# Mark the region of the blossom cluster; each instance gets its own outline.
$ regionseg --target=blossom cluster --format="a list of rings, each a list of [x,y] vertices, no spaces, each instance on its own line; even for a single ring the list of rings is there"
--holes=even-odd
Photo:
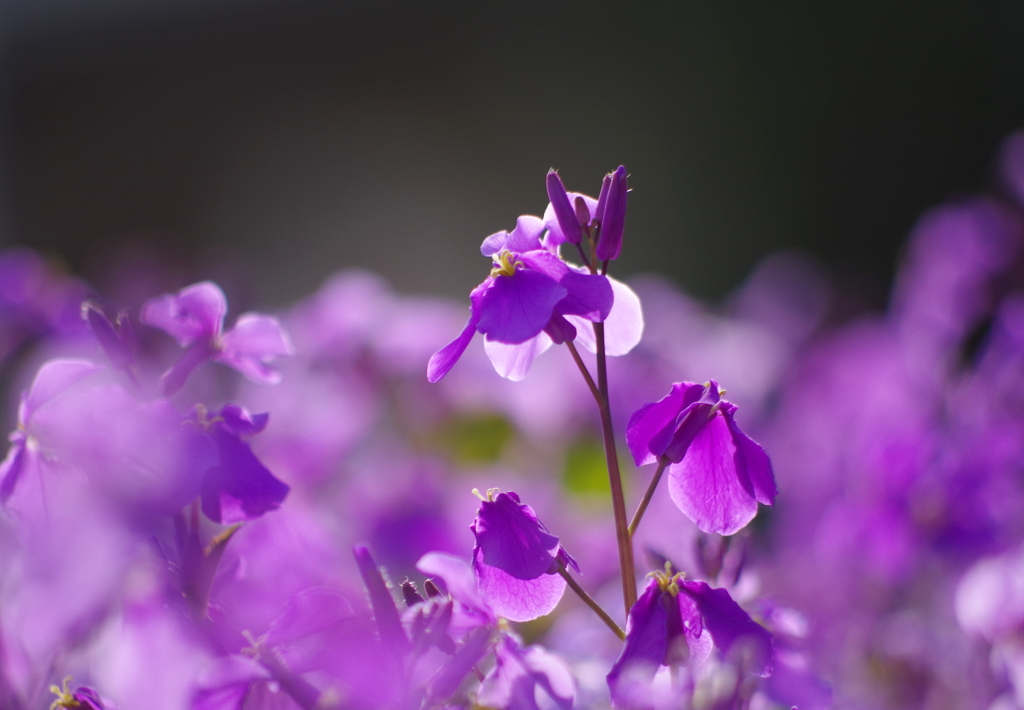
[[[829,322],[829,285],[810,262],[792,255],[770,257],[722,310],[710,310],[656,277],[619,281],[608,274],[625,245],[629,190],[623,166],[606,175],[596,198],[567,190],[555,170],[546,175],[547,208],[483,239],[484,279],[465,304],[398,295],[372,273],[343,271],[287,311],[231,316],[222,288],[207,280],[141,301],[102,294],[23,250],[0,254],[0,370],[11,400],[0,415],[12,433],[0,480],[0,707],[106,710],[264,710],[348,708],[721,708],[1024,708],[1022,555],[1024,508],[1024,298],[1019,277],[1024,245],[1024,134],[1003,147],[999,194],[964,199],[926,214],[914,231],[886,313],[845,323]]]

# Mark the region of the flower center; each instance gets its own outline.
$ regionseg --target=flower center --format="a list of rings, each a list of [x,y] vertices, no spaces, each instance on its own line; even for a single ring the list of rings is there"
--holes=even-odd
[[[659,590],[663,593],[669,593],[674,597],[678,595],[679,591],[678,581],[686,576],[681,572],[673,574],[672,567],[670,562],[665,562],[665,571],[653,571],[646,576],[653,578],[658,582]]]
[[[490,272],[491,277],[504,276],[512,276],[515,272],[516,268],[524,266],[523,262],[518,260],[513,261],[514,256],[513,253],[506,249],[502,249],[498,254],[494,262],[495,265]]]
[[[51,693],[55,694],[57,697],[50,706],[50,710],[57,710],[63,708],[78,708],[82,705],[73,696],[69,689],[69,683],[73,680],[71,676],[66,676],[63,680],[63,688],[56,685],[51,685],[49,689]]]

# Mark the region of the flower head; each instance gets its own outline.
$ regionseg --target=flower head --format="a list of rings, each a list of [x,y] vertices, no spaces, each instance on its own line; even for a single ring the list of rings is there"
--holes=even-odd
[[[207,281],[187,287],[176,294],[168,294],[148,300],[143,306],[140,318],[142,322],[165,331],[187,350],[175,365],[165,373],[161,381],[161,390],[168,395],[180,389],[195,368],[207,360],[214,360],[228,365],[255,382],[276,383],[280,378],[279,373],[269,365],[278,356],[292,354],[292,345],[276,318],[256,313],[241,314],[231,330],[223,332],[224,317],[227,311],[226,297],[215,283]]]
[[[576,562],[559,546],[559,538],[551,534],[528,505],[521,504],[518,495],[513,492],[494,494],[493,489],[481,503],[477,517],[471,527],[476,539],[473,565],[480,588],[491,607],[500,615],[515,621],[527,621],[549,613],[556,606],[564,591],[565,581],[557,574],[559,565],[576,567]]]
[[[669,493],[676,505],[704,532],[730,535],[744,527],[756,515],[758,503],[771,505],[777,492],[770,461],[761,446],[741,432],[734,419],[735,405],[721,398],[722,392],[715,381],[702,385],[685,382],[675,384],[668,395],[655,403],[647,403],[631,415],[626,431],[627,442],[637,466],[658,461],[667,464]]]
[[[610,315],[614,299],[612,287],[606,276],[578,272],[546,248],[541,241],[545,224],[537,217],[521,216],[513,232],[500,232],[485,238],[480,252],[493,260],[493,267],[485,280],[470,293],[470,317],[463,331],[456,339],[433,355],[428,365],[428,381],[439,381],[455,365],[477,330],[485,336],[487,343],[518,345],[530,342],[542,334],[547,337],[546,344],[540,344],[539,352],[554,343],[576,338],[576,328],[566,320],[566,316],[575,316],[591,321],[602,321]],[[520,354],[518,349],[499,348],[487,353],[500,374],[516,379],[517,365],[512,361]]]
[[[713,645],[727,658],[737,663],[747,672],[764,677],[771,675],[774,659],[771,634],[741,609],[724,589],[712,589],[705,583],[684,580],[682,573],[673,573],[670,563],[664,570],[651,573],[648,585],[629,613],[623,650],[607,676],[613,699],[621,707],[646,706],[642,698],[659,666],[700,665],[709,655]]]

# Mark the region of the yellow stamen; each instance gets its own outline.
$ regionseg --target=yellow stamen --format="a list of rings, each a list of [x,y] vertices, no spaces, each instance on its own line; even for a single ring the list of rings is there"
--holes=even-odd
[[[495,266],[490,273],[491,277],[504,276],[512,276],[515,272],[516,268],[524,266],[523,262],[518,260],[512,261],[513,255],[509,250],[503,249],[498,255],[494,262]]]
[[[63,679],[63,687],[59,687],[54,684],[49,687],[49,691],[57,696],[50,706],[50,710],[59,710],[62,708],[79,708],[83,706],[74,698],[69,688],[69,683],[73,681],[73,677],[69,675]]]
[[[673,574],[671,563],[666,560],[665,567],[665,571],[655,571],[648,574],[647,577],[657,580],[661,593],[669,592],[673,597],[678,596],[679,590],[678,580],[685,578],[685,574],[681,572]]]

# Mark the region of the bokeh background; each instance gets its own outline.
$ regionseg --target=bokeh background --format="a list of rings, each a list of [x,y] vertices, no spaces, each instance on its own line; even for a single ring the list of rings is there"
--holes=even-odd
[[[760,258],[779,249],[797,249],[817,257],[839,286],[838,316],[884,305],[899,246],[922,210],[958,194],[988,186],[992,158],[1002,137],[1024,124],[1024,4],[1011,0],[817,2],[740,0],[639,3],[188,0],[5,0],[0,5],[0,241],[38,249],[105,288],[129,268],[150,265],[158,284],[146,284],[146,295],[205,277],[219,279],[237,304],[261,307],[282,305],[310,292],[332,271],[357,265],[381,272],[402,292],[465,296],[488,268],[475,249],[484,235],[513,226],[515,215],[545,208],[544,171],[556,166],[570,189],[596,193],[602,173],[624,162],[633,175],[627,243],[617,275],[662,272],[699,297],[716,300],[737,286]]]

